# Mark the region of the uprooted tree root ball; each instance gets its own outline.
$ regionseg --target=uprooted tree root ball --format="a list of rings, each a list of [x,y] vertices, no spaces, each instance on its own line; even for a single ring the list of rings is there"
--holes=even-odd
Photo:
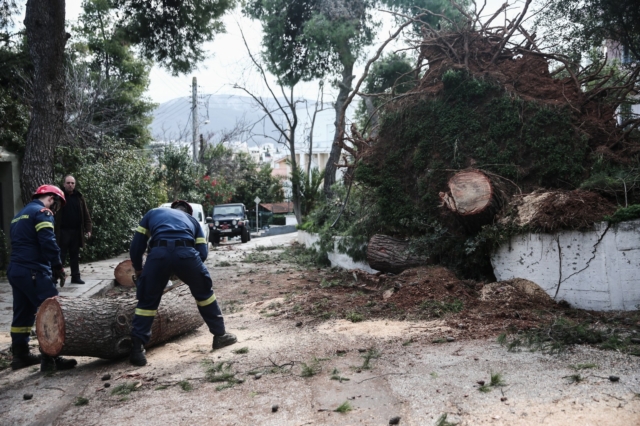
[[[553,232],[563,229],[588,229],[614,212],[618,205],[630,205],[640,202],[640,139],[637,128],[640,119],[619,125],[618,109],[640,80],[640,68],[618,69],[603,61],[595,61],[588,66],[572,63],[568,57],[547,51],[516,21],[507,28],[490,25],[471,13],[463,23],[452,22],[441,31],[424,25],[421,39],[415,44],[420,57],[415,70],[414,88],[402,94],[380,94],[379,127],[373,135],[353,127],[343,144],[353,160],[344,164],[348,171],[345,183],[354,191],[365,193],[373,207],[351,221],[367,221],[369,233],[410,239],[413,254],[429,258],[431,262],[448,267],[467,278],[494,279],[489,257],[496,244],[519,232]],[[480,219],[453,213],[446,197],[448,181],[462,171],[476,171],[486,175],[497,194],[490,217]],[[535,219],[526,226],[496,222],[497,217],[507,217],[533,190],[552,194],[540,198]],[[325,223],[316,223],[313,228],[322,229]]]

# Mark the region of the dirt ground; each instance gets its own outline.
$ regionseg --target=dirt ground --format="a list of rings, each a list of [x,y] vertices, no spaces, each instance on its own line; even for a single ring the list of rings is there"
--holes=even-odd
[[[640,357],[578,345],[558,356],[529,351],[509,352],[495,341],[499,334],[514,327],[527,329],[565,310],[523,281],[487,285],[459,280],[443,268],[417,268],[396,276],[303,267],[289,261],[281,248],[262,250],[232,243],[212,251],[208,261],[229,332],[236,333],[238,344],[211,352],[211,336],[205,328],[147,351],[149,365],[136,369],[125,361],[115,362],[80,357],[77,369],[46,376],[32,369],[0,371],[0,424],[108,425],[118,424],[305,425],[386,425],[395,416],[401,425],[530,425],[631,425],[640,424]],[[29,401],[22,398],[28,393],[34,396]],[[611,382],[611,374],[620,378]]]

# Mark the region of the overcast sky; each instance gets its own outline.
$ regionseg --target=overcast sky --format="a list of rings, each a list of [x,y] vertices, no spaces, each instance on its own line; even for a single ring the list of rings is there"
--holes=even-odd
[[[247,84],[253,91],[265,93],[265,89],[256,73],[251,71],[250,61],[241,36],[242,29],[252,52],[260,52],[261,27],[258,23],[243,17],[238,9],[223,17],[227,32],[216,36],[215,40],[205,44],[208,57],[195,72],[175,77],[161,67],[153,66],[150,77],[150,84],[147,95],[153,102],[162,103],[172,99],[191,95],[191,87],[192,77],[197,77],[200,94],[242,94],[241,90],[233,89],[235,83]],[[376,41],[367,54],[355,68],[356,82],[363,70],[366,60],[373,54],[380,44],[394,30],[389,14],[377,13],[383,24]],[[66,0],[66,21],[75,21],[81,12],[82,0]],[[296,89],[299,94],[309,99],[315,99],[317,92],[317,82],[299,84]],[[491,15],[505,0],[487,0],[487,5],[483,14]],[[386,52],[402,47],[401,42],[387,46]],[[519,5],[523,4],[522,0],[510,1]],[[331,100],[333,94],[331,93],[324,100]],[[513,9],[509,15],[517,12]]]

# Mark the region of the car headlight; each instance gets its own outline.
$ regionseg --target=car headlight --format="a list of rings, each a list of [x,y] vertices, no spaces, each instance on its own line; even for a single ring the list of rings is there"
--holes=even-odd
[[[214,224],[215,226],[219,226],[219,221],[215,221]]]
[[[232,225],[236,225],[237,224],[237,220],[232,220]]]

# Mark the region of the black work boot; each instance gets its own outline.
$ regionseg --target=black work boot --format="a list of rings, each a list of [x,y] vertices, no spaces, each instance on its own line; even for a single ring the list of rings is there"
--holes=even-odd
[[[214,350],[217,349],[234,344],[238,341],[235,335],[228,333],[223,334],[225,335],[214,335],[212,347]]]
[[[73,277],[72,275],[71,283],[76,284],[85,284],[85,281],[82,280],[80,276],[81,275],[74,275]]]
[[[77,365],[77,361],[74,359],[66,359],[60,356],[54,357],[42,353],[42,355],[40,371],[47,373],[51,372],[71,369]]]
[[[132,347],[129,359],[131,364],[138,366],[143,366],[147,364],[146,356],[145,355],[145,351],[142,340],[136,337],[132,337]]]
[[[13,356],[12,360],[11,365],[12,370],[16,370],[24,368],[30,366],[38,364],[41,362],[41,356],[31,353],[28,343],[23,344],[13,344],[11,349]]]

